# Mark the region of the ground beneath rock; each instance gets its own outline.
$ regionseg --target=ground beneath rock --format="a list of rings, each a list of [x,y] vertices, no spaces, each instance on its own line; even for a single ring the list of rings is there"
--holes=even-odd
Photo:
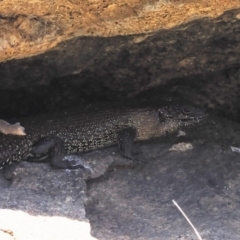
[[[240,165],[239,156],[229,151],[224,151],[219,147],[211,149],[205,146],[194,144],[194,149],[183,153],[169,152],[170,145],[165,145],[160,147],[156,145],[149,146],[147,151],[151,151],[159,155],[154,159],[150,160],[144,167],[132,170],[121,170],[117,169],[105,175],[101,180],[90,183],[88,189],[89,203],[86,208],[88,217],[91,223],[93,235],[99,239],[197,239],[192,229],[177,209],[172,202],[173,199],[180,205],[196,227],[204,239],[239,239],[239,199]]]
[[[143,166],[133,169],[121,169],[115,168],[115,171],[110,171],[97,180],[88,180],[88,203],[86,207],[87,215],[92,227],[92,235],[99,239],[198,239],[187,222],[172,202],[173,199],[179,204],[198,230],[203,239],[239,239],[240,230],[239,223],[240,212],[239,208],[240,156],[230,150],[230,145],[236,145],[240,126],[231,124],[223,119],[211,119],[206,123],[194,129],[188,129],[186,138],[181,136],[180,140],[192,143],[193,148],[183,152],[169,151],[173,143],[178,141],[175,137],[166,139],[161,143],[146,144],[139,146],[143,155],[150,160]]]
[[[22,163],[17,167],[12,181],[7,181],[0,174],[0,233],[1,239],[67,239],[95,239],[122,239],[197,239],[192,229],[172,202],[173,199],[179,204],[198,230],[203,239],[214,239],[218,240],[231,239],[239,239],[240,229],[240,203],[239,199],[240,165],[240,155],[231,151],[230,146],[238,147],[240,143],[239,135],[240,125],[229,121],[210,117],[206,122],[195,127],[186,129],[186,136],[179,137],[175,134],[158,140],[136,144],[136,152],[147,161],[138,165],[134,164],[120,156],[117,147],[112,147],[86,154],[86,160],[92,170],[82,169],[71,171],[56,170],[51,168],[48,163]],[[183,143],[174,147],[175,151],[170,150],[174,144]],[[73,229],[77,231],[72,238]],[[90,224],[92,231],[90,236]],[[60,223],[56,220],[60,218]]]

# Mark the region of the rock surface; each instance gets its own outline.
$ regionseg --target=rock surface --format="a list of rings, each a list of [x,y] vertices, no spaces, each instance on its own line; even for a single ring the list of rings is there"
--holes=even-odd
[[[136,144],[136,151],[148,161],[144,164],[135,165],[119,156],[117,147],[108,148],[86,154],[85,159],[91,165],[93,172],[81,169],[72,171],[52,170],[47,163],[28,163],[22,162],[16,169],[12,182],[7,181],[1,176],[0,186],[1,190],[0,201],[1,209],[7,209],[0,214],[1,232],[6,235],[6,239],[28,239],[29,234],[39,239],[43,236],[67,236],[71,236],[72,228],[77,230],[75,237],[81,237],[84,230],[90,240],[88,218],[90,222],[93,236],[98,239],[196,239],[194,233],[186,221],[172,202],[172,198],[179,204],[198,230],[203,239],[214,239],[218,240],[239,239],[239,208],[238,193],[240,164],[239,160],[239,154],[231,151],[230,146],[238,147],[240,142],[239,135],[240,125],[227,120],[214,117],[211,117],[200,125],[185,130],[187,136],[178,137],[174,134],[158,140]],[[186,151],[170,151],[171,147],[178,143],[191,143],[193,148]],[[51,235],[49,228],[53,229],[49,223],[52,218],[56,227],[63,222],[70,222],[63,227],[58,228],[56,235]],[[31,228],[24,228],[25,221],[31,224]],[[18,215],[24,220],[15,220]],[[12,215],[15,221],[10,220]],[[66,239],[58,237],[53,239]],[[81,229],[81,224],[86,227]],[[7,217],[5,211],[9,211]],[[60,224],[56,220],[60,218]],[[42,231],[38,231],[41,225]]]
[[[224,12],[239,7],[239,0],[211,0],[207,1],[185,0],[120,0],[116,1],[112,0],[55,0],[50,2],[45,0],[30,2],[12,0],[10,1],[1,1],[0,4],[0,44],[1,60],[27,57],[45,52],[67,39],[70,39],[76,36],[103,36],[107,37],[121,35],[139,34],[153,32],[160,29],[168,29],[195,19],[207,17],[214,18],[219,16]]]
[[[240,64],[239,60],[240,46],[240,0],[210,0],[206,1],[184,0],[118,0],[88,0],[20,1],[0,1],[0,118],[14,123],[21,116],[26,116],[47,112],[51,112],[97,101],[131,100],[156,100],[162,97],[170,100],[176,97],[203,107],[220,116],[239,121]],[[120,156],[116,147],[109,148],[86,154],[85,158],[91,169],[82,169],[71,171],[54,170],[46,163],[37,164],[21,162],[16,168],[10,182],[3,178],[4,173],[0,171],[0,236],[1,240],[55,239],[195,239],[196,237],[187,222],[172,203],[173,199],[182,207],[204,239],[231,240],[239,239],[239,173],[240,167],[239,154],[231,151],[230,146],[238,147],[240,142],[240,125],[225,119],[211,116],[204,124],[186,130],[186,136],[176,134],[154,141],[136,144],[136,150],[147,160],[146,164],[135,165]]]
[[[174,1],[110,1],[71,1],[61,0],[49,2],[31,2],[0,1],[0,44],[1,48],[0,79],[0,104],[0,118],[4,119],[26,115],[31,115],[76,106],[79,102],[98,101],[111,101],[132,98],[145,91],[159,87],[164,92],[174,93],[179,86],[187,88],[179,92],[180,97],[186,97],[192,102],[210,109],[236,120],[240,120],[238,107],[239,97],[239,66],[240,19],[239,0],[200,1],[188,0]],[[191,94],[188,88],[193,88],[197,93]]]

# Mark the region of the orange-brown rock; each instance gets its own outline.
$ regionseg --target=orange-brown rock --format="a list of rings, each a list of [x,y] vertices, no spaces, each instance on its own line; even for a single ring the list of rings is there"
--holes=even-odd
[[[240,7],[240,0],[134,0],[53,0],[49,1],[45,0],[39,1],[8,0],[6,1],[0,1],[0,62],[14,58],[23,58],[42,53],[54,47],[59,43],[77,36],[103,36],[107,37],[111,36],[135,34],[150,33],[163,29],[168,29],[193,20],[204,17],[215,18],[219,16],[228,10]]]

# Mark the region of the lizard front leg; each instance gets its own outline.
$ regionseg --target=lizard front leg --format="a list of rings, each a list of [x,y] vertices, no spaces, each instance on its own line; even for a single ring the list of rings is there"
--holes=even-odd
[[[134,156],[135,155],[133,149],[134,151],[134,142],[136,139],[136,129],[132,127],[121,130],[118,134],[118,142],[120,151],[123,157],[127,158],[136,162],[140,162],[144,163],[146,162],[145,160],[138,157]]]

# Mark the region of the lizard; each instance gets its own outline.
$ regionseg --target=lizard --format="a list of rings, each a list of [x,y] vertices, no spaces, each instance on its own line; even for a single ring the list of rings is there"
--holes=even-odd
[[[182,105],[169,104],[161,106],[141,107],[136,106],[130,107],[129,104],[121,107],[119,105],[104,108],[98,107],[90,107],[82,110],[80,109],[64,113],[47,114],[25,118],[21,119],[21,124],[25,127],[26,135],[21,136],[0,134],[0,168],[24,159],[29,159],[33,158],[42,160],[49,157],[52,166],[58,168],[77,168],[76,164],[65,160],[65,156],[69,154],[73,154],[81,152],[86,152],[105,147],[119,144],[120,151],[123,156],[130,159],[134,159],[132,153],[133,143],[136,141],[146,140],[164,136],[164,135],[178,130],[182,127],[192,125],[199,122],[208,116],[203,110],[193,107]]]

